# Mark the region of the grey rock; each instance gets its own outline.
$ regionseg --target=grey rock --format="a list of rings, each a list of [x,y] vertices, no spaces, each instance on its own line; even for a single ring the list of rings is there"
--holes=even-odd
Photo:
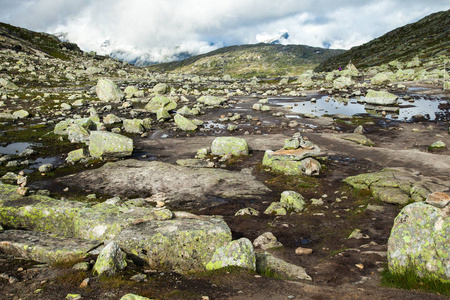
[[[125,268],[127,264],[126,261],[126,254],[120,250],[120,246],[116,242],[112,241],[101,251],[93,268],[93,273],[99,275],[114,276],[118,270]]]
[[[117,102],[121,101],[124,97],[124,95],[117,86],[114,82],[109,79],[106,79],[102,78],[104,79],[99,79],[99,80],[96,87],[96,92],[98,97],[101,101],[112,102]]]
[[[268,249],[282,247],[283,245],[279,242],[278,242],[276,237],[270,232],[266,232],[254,239],[253,245],[255,248],[259,248],[263,250],[267,250]]]
[[[96,131],[92,131],[90,137],[89,152],[92,157],[100,157],[104,158],[113,157],[126,157],[131,155],[133,150],[133,140],[127,137],[118,134],[107,132]]]
[[[215,252],[211,260],[206,266],[206,270],[214,270],[229,266],[236,266],[252,270],[256,270],[256,260],[254,250],[251,241],[245,238],[241,238],[241,239],[233,241],[226,246],[218,248]]]
[[[249,153],[248,145],[246,140],[241,138],[229,137],[218,137],[212,142],[211,149],[211,153],[214,155],[248,155]]]
[[[271,276],[275,275],[281,278],[288,280],[306,280],[310,281],[313,279],[307,274],[305,269],[299,266],[292,264],[286,262],[280,259],[274,257],[268,253],[256,253],[256,270],[259,274],[264,275],[270,274]]]

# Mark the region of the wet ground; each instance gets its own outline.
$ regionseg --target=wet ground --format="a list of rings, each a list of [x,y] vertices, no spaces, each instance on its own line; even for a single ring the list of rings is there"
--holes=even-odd
[[[209,145],[216,135],[234,135],[248,139],[252,151],[250,156],[235,159],[222,163],[211,157],[217,167],[236,170],[250,167],[257,178],[273,191],[259,200],[218,199],[209,206],[198,208],[183,208],[197,214],[222,215],[233,233],[233,238],[247,237],[252,241],[262,233],[271,231],[284,246],[270,251],[275,256],[305,268],[308,274],[313,278],[312,282],[291,282],[269,277],[264,277],[242,270],[224,270],[210,273],[187,276],[149,271],[145,266],[130,264],[118,278],[105,281],[92,277],[88,288],[83,289],[78,286],[90,274],[59,266],[38,266],[32,262],[0,255],[0,272],[18,278],[16,284],[0,277],[0,299],[63,299],[69,293],[81,293],[84,299],[119,299],[126,291],[157,299],[200,299],[204,296],[216,299],[445,299],[437,295],[380,287],[381,272],[386,266],[385,252],[392,224],[401,207],[380,202],[364,191],[356,192],[341,182],[348,176],[381,170],[386,167],[400,167],[423,175],[445,180],[450,176],[450,152],[447,148],[431,151],[428,146],[440,139],[450,146],[448,94],[436,93],[425,87],[414,87],[405,92],[415,102],[403,101],[399,114],[371,114],[352,99],[345,105],[326,95],[311,93],[304,99],[296,98],[288,99],[272,98],[268,100],[273,110],[270,114],[250,109],[258,98],[248,97],[233,98],[233,103],[226,108],[211,110],[198,118],[207,122],[206,130],[188,134],[163,125],[151,131],[147,137],[133,136],[136,148],[132,158],[146,160],[158,160],[173,163],[180,158],[192,158],[198,149]],[[75,167],[64,165],[64,156],[70,146],[65,144],[44,150],[38,139],[27,142],[19,139],[13,141],[14,133],[6,132],[0,153],[12,155],[23,153],[25,149],[34,149],[37,153],[29,155],[30,164],[25,168],[19,166],[10,170],[26,169],[29,173],[31,188],[48,189],[53,196],[79,199],[92,191],[63,192],[65,187],[54,182],[55,178],[89,168],[99,167],[103,162],[95,162]],[[290,137],[298,131],[322,149],[320,161],[324,168],[318,177],[277,175],[260,164],[265,150],[276,150],[282,147],[285,139]],[[286,190],[294,190],[301,193],[306,199],[322,199],[322,205],[308,204],[305,212],[283,216],[269,216],[262,213],[272,201],[278,201],[280,193]],[[365,135],[377,145],[371,148],[344,141],[336,137],[341,133],[352,132],[359,124],[365,127]],[[244,207],[256,208],[261,214],[257,217],[235,217],[235,212]],[[59,168],[45,175],[35,171],[40,164],[52,162]],[[138,283],[128,280],[136,273],[147,273],[147,281]],[[295,255],[296,247],[311,248],[313,253],[306,256]],[[365,235],[363,239],[347,239],[356,227]],[[239,130],[230,132],[226,129],[229,124],[238,124]],[[222,121],[226,117],[232,117],[236,112],[243,116],[239,119]],[[303,113],[317,114],[322,118],[304,118]],[[346,118],[332,115],[337,113],[356,116]],[[113,195],[99,195],[99,202]],[[378,206],[377,210],[366,209],[369,204]],[[288,117],[272,116],[279,111]],[[309,101],[314,97],[318,100],[314,104]],[[59,137],[47,137],[57,142]],[[417,110],[410,111],[413,105],[417,105]],[[422,118],[411,118],[421,113]],[[424,96],[427,91],[432,95]]]

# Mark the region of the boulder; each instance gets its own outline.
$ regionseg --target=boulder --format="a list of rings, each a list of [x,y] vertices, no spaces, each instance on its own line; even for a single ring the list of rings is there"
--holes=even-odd
[[[286,191],[282,192],[280,201],[288,211],[301,212],[304,208],[305,203],[304,198],[302,195],[294,191]]]
[[[360,130],[359,132],[355,133],[343,134],[339,136],[342,139],[351,141],[361,145],[368,146],[374,146],[375,144],[368,138],[361,133],[358,133],[362,131]]]
[[[152,90],[155,94],[164,94],[168,92],[169,90],[169,86],[167,84],[163,83],[159,83],[155,85]]]
[[[124,131],[128,133],[134,133],[141,134],[145,132],[145,130],[142,119],[124,119],[123,122]]]
[[[379,85],[389,83],[390,81],[388,75],[388,74],[382,72],[377,74],[371,78],[371,83],[375,85]]]
[[[122,123],[122,119],[113,114],[109,114],[104,117],[103,118],[103,123],[108,125]]]
[[[126,259],[126,253],[122,252],[119,245],[115,242],[111,241],[100,253],[93,268],[93,273],[97,275],[102,275],[113,276],[116,274],[117,270],[121,270],[127,266]]]
[[[19,111],[14,111],[12,114],[12,118],[15,119],[22,119],[26,118],[30,115],[28,111],[24,110],[17,110]]]
[[[92,131],[90,135],[89,152],[92,157],[97,158],[109,158],[113,157],[117,158],[131,156],[133,149],[133,140],[127,137],[117,134],[108,132],[96,131]]]
[[[395,95],[385,91],[381,91],[369,90],[365,97],[365,98],[361,100],[363,101],[370,104],[381,105],[393,105],[397,104],[397,98],[399,98]]]
[[[160,192],[164,192],[173,205],[181,204],[185,207],[203,207],[214,204],[214,199],[259,199],[270,190],[253,176],[250,169],[244,169],[239,172],[235,172],[213,168],[188,168],[157,161],[148,162],[129,159],[112,163],[108,163],[95,170],[87,170],[77,174],[58,178],[57,181],[70,187],[79,187],[103,194],[111,194],[121,196],[139,195],[143,196]]]
[[[339,77],[333,81],[333,86],[334,88],[339,90],[342,89],[347,88],[347,87],[355,84],[350,77],[342,76],[340,77]]]
[[[415,202],[424,201],[430,193],[437,192],[443,192],[449,190],[449,188],[445,183],[438,180],[438,179],[419,176],[403,170],[402,169],[388,168],[390,169],[385,169],[380,172],[362,174],[348,177],[343,181],[356,189],[366,189],[370,190],[375,198],[387,203],[404,205],[410,202]]]
[[[318,148],[310,150],[301,149],[293,150],[279,150],[275,152],[268,149],[265,153],[262,164],[270,167],[274,171],[286,174],[287,175],[308,175],[306,176],[319,175],[321,167],[320,162],[308,156],[317,154]]]
[[[267,250],[268,249],[282,247],[283,245],[279,242],[278,242],[276,237],[270,232],[265,232],[254,240],[253,245],[255,248],[259,248],[263,250]]]
[[[313,279],[307,274],[305,269],[299,266],[292,264],[286,262],[280,259],[276,258],[270,254],[266,252],[262,253],[256,253],[256,270],[258,274],[265,275],[276,276],[283,279],[288,280],[307,280],[311,281]]]
[[[124,95],[113,81],[112,80],[103,78],[104,79],[99,79],[96,86],[96,92],[98,97],[101,101],[110,102],[117,102],[121,101],[124,97]]]
[[[161,109],[167,112],[176,109],[177,105],[177,103],[173,100],[167,97],[158,95],[152,98],[149,103],[145,106],[145,110],[149,111],[153,113],[157,113]]]
[[[394,273],[401,274],[413,269],[419,277],[435,278],[449,282],[450,276],[450,210],[448,206],[441,208],[424,203],[413,203],[403,208],[399,215],[396,218],[388,242],[388,249],[387,253],[389,270]]]
[[[0,85],[4,87],[5,89],[10,90],[18,90],[19,88],[19,87],[10,81],[3,78],[0,78]]]
[[[59,200],[44,196],[30,195],[25,198],[16,193],[16,186],[0,184],[0,223],[10,228],[18,227],[39,232],[48,232],[55,236],[71,238],[81,238],[89,240],[108,241],[114,240],[124,251],[140,257],[148,262],[152,268],[165,271],[173,271],[183,273],[203,270],[217,248],[227,245],[231,240],[231,231],[222,219],[208,216],[198,216],[191,214],[176,214],[177,218],[173,219],[173,213],[166,209],[156,209],[150,206],[136,206],[129,201],[122,204],[118,202],[109,204],[105,202],[93,206],[85,203]],[[95,248],[90,246],[85,249]]]
[[[190,120],[186,118],[180,114],[176,114],[174,118],[174,120],[176,124],[181,130],[186,131],[194,131],[197,129],[197,125],[196,125]]]
[[[127,86],[124,91],[124,92],[126,96],[126,98],[131,98],[135,96],[137,93],[138,95],[139,89],[135,86]]]
[[[89,141],[90,135],[90,134],[89,130],[82,126],[78,124],[70,124],[67,129],[66,133],[68,134],[68,138],[71,143],[76,143],[85,142]]]
[[[85,149],[81,148],[81,149],[74,150],[68,153],[68,154],[66,158],[66,162],[71,163],[75,163],[87,157],[88,155],[87,151]]]
[[[222,268],[229,266],[235,266],[244,268],[256,271],[256,260],[254,250],[251,241],[246,238],[241,238],[241,239],[233,241],[227,245],[216,250],[212,258],[206,266],[206,270],[214,270]]]
[[[241,138],[231,137],[218,137],[212,142],[211,149],[211,153],[214,155],[248,155],[249,153],[248,145],[246,140]]]
[[[287,212],[285,206],[280,202],[272,202],[269,206],[264,212],[264,214],[271,215],[276,215],[278,216],[283,215],[287,215]]]
[[[203,96],[199,98],[198,97],[197,102],[202,103],[207,106],[218,106],[225,102],[226,101],[225,99],[221,97],[211,96]]]
[[[133,294],[127,294],[123,296],[120,300],[152,300],[149,298]]]

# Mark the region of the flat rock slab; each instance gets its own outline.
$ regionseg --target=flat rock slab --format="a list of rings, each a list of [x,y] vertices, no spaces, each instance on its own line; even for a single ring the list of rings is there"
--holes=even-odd
[[[261,197],[271,191],[265,185],[255,179],[250,169],[244,169],[239,172],[234,172],[220,169],[198,168],[187,168],[157,161],[148,162],[129,159],[113,163],[108,163],[96,170],[90,170],[60,178],[58,181],[68,186],[92,190],[99,193],[122,196],[138,195],[145,197],[158,193],[165,193],[168,198],[166,202],[177,205],[182,204],[184,208],[188,204],[197,207],[203,207],[217,203],[217,198],[234,199],[251,199]]]
[[[88,253],[103,244],[102,242],[73,238],[67,238],[69,239],[53,237],[46,233],[21,230],[6,230],[0,234],[0,251],[15,256],[33,260],[44,263],[51,263],[60,262],[82,258]]]

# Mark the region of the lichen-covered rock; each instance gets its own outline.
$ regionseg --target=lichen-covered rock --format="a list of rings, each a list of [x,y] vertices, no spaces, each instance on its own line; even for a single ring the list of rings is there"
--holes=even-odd
[[[177,103],[173,100],[169,98],[164,96],[159,95],[154,97],[153,97],[145,107],[145,110],[149,111],[153,113],[157,113],[161,109],[167,112],[171,110],[172,110],[176,109],[177,105]]]
[[[74,150],[68,153],[66,160],[66,162],[71,163],[75,163],[87,157],[88,155],[88,154],[86,150],[87,149],[82,148],[75,150]]]
[[[107,132],[96,131],[92,131],[90,136],[89,151],[90,155],[95,158],[120,157],[126,157],[131,155],[133,151],[133,140],[127,137],[118,134]]]
[[[340,76],[342,77],[339,77],[333,81],[333,86],[334,88],[339,90],[345,88],[354,84],[356,84],[352,81],[351,77],[344,76]]]
[[[69,141],[72,143],[76,143],[85,142],[89,141],[90,135],[90,134],[89,130],[82,126],[78,124],[70,124],[67,129],[66,132],[68,136]]]
[[[273,215],[278,215],[276,216],[282,215],[286,215],[287,213],[285,206],[280,202],[272,202],[269,206],[264,212],[264,214]]]
[[[241,238],[241,239],[233,241],[226,246],[217,249],[214,254],[210,262],[206,266],[206,270],[214,270],[222,268],[229,266],[236,266],[256,271],[256,260],[254,250],[251,241],[246,238]]]
[[[149,298],[133,294],[127,294],[123,296],[120,300],[152,300]]]
[[[247,216],[245,215],[254,216],[259,216],[259,211],[256,210],[252,208],[248,207],[249,208],[245,208],[241,209],[235,213],[235,216]]]
[[[282,192],[280,201],[288,211],[301,212],[304,208],[305,203],[304,198],[302,195],[294,191],[286,191]]]
[[[387,255],[390,272],[403,274],[407,269],[414,269],[420,277],[434,277],[449,282],[450,278],[450,209],[446,208],[440,208],[424,203],[413,203],[403,208],[395,220],[388,243],[388,250]]]
[[[212,143],[211,149],[211,153],[214,155],[248,155],[249,153],[248,145],[246,140],[241,138],[231,137],[217,137]]]
[[[362,99],[363,102],[371,104],[380,105],[393,105],[397,104],[397,100],[398,96],[395,95],[385,91],[381,91],[369,90],[365,97],[365,98]]]
[[[115,242],[111,241],[100,253],[93,268],[93,273],[97,275],[102,275],[113,276],[116,274],[117,270],[121,270],[127,266],[126,259],[126,254],[121,250],[119,245]]]
[[[169,88],[169,86],[167,84],[163,83],[158,83],[153,87],[152,91],[157,94],[164,94],[168,92]]]
[[[225,102],[225,99],[220,97],[212,96],[203,96],[199,98],[198,97],[197,102],[202,103],[207,106],[218,106]]]
[[[52,171],[55,167],[52,164],[48,163],[47,164],[43,164],[39,166],[38,170],[40,171],[38,172],[44,173]]]
[[[184,117],[180,114],[176,114],[174,118],[174,120],[176,124],[181,130],[186,131],[194,131],[197,129],[197,125],[196,125],[190,120]]]
[[[390,81],[390,80],[387,73],[382,72],[377,74],[371,78],[371,83],[375,85],[379,85],[389,83]]]
[[[437,149],[446,148],[446,145],[443,141],[439,140],[435,142],[431,145],[430,144],[430,148]]]
[[[117,102],[121,101],[124,97],[124,95],[117,86],[114,82],[109,79],[108,79],[103,78],[98,80],[96,87],[96,92],[98,97],[101,101],[112,102]]]
[[[299,266],[292,264],[286,262],[280,259],[276,258],[270,254],[266,252],[262,253],[256,253],[256,270],[259,274],[264,275],[269,274],[273,274],[277,276],[286,280],[312,280],[312,278],[307,274],[305,269]]]
[[[108,114],[107,116],[103,117],[103,123],[106,124],[110,125],[113,124],[117,124],[122,122],[122,119],[113,114]]]
[[[19,111],[14,111],[12,114],[12,118],[15,119],[22,119],[26,118],[30,115],[28,111],[24,110],[17,110]]]
[[[8,230],[0,234],[0,251],[12,255],[23,258],[34,260],[43,263],[55,263],[81,259],[85,257],[90,250],[102,244],[101,242],[92,240],[86,240],[77,238],[73,238],[68,239],[56,237],[46,233],[26,230]]]
[[[316,160],[310,157],[306,157],[302,154],[301,156],[283,155],[276,155],[280,151],[275,152],[268,149],[265,153],[262,164],[269,167],[274,171],[286,174],[287,175],[305,175],[310,176],[315,175],[319,175],[321,167],[320,163]],[[303,152],[309,155],[313,152]],[[298,160],[299,156],[303,158],[302,160]],[[288,151],[293,151],[291,150],[285,150]]]
[[[375,144],[368,138],[362,134],[358,133],[350,133],[346,134],[343,134],[339,136],[342,139],[351,141],[361,145],[370,146],[374,146]]]
[[[145,130],[142,119],[125,119],[124,121],[123,119],[123,124],[125,132],[130,133],[136,133],[140,134],[145,132]]]
[[[0,78],[0,85],[4,87],[5,89],[12,90],[18,90],[19,88],[19,87],[10,81],[3,78]]]
[[[270,232],[265,232],[254,240],[253,245],[255,248],[259,248],[263,250],[267,250],[268,249],[282,247],[283,245],[279,242],[278,242],[276,237]]]
[[[182,273],[204,270],[205,266],[211,259],[215,250],[228,244],[231,240],[231,232],[229,228],[223,220],[211,217],[206,217],[197,219],[175,219],[162,222],[154,221],[150,221],[140,224],[136,227],[126,229],[121,232],[115,239],[122,247],[125,251],[138,256],[146,260],[152,268],[167,271],[174,271]]]
[[[127,86],[124,91],[125,95],[126,93],[126,98],[131,98],[137,94],[138,94],[139,90],[136,86]]]
[[[415,202],[424,201],[430,193],[437,192],[443,192],[449,190],[449,188],[445,183],[433,178],[428,178],[415,175],[401,169],[389,168],[391,169],[385,169],[380,172],[362,174],[348,177],[343,181],[357,189],[369,189],[372,193],[374,197],[385,202],[395,204],[399,204],[403,205],[409,202]]]

